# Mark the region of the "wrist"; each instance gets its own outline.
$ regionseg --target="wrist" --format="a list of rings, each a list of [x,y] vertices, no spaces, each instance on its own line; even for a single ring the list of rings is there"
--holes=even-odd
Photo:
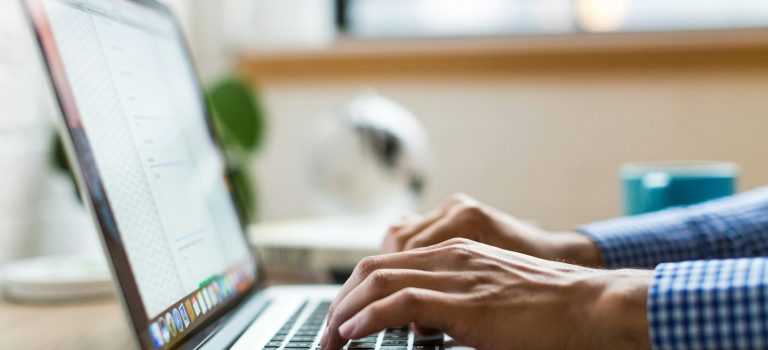
[[[603,287],[595,302],[590,307],[588,314],[591,336],[588,336],[590,348],[637,349],[646,349],[651,348],[648,322],[647,301],[648,290],[653,277],[653,271],[641,270],[617,270],[615,271],[604,271],[596,279]]]
[[[604,265],[602,254],[597,244],[588,236],[575,232],[560,232],[556,233],[548,234],[548,245],[554,248],[548,250],[551,252],[550,260],[560,260],[583,266],[592,267],[603,267]]]

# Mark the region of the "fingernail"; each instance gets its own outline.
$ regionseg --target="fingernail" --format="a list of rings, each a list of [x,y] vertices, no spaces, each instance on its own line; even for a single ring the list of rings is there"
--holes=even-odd
[[[339,332],[341,336],[347,339],[351,339],[351,335],[353,332],[355,328],[355,323],[353,319],[351,319],[342,324],[339,328]]]

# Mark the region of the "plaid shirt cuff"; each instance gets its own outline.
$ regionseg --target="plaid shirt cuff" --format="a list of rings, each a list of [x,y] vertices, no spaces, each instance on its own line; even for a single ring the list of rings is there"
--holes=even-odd
[[[686,260],[695,259],[697,242],[688,238],[691,232],[691,228],[685,219],[685,209],[677,208],[649,214],[614,219],[586,225],[576,229],[594,240],[602,252],[604,263],[607,268],[653,268],[658,264],[664,261],[669,261],[673,256],[678,260]]]
[[[768,188],[761,188],[746,193],[689,207],[670,209],[648,214],[614,219],[583,226],[576,230],[591,237],[601,249],[606,267],[613,268],[623,267],[654,268],[658,263],[702,259],[721,259],[743,257],[764,256],[768,255]]]
[[[661,264],[655,270],[655,276],[649,290],[648,301],[648,316],[652,345],[657,349],[768,349],[768,258],[750,258],[752,259],[704,260]]]

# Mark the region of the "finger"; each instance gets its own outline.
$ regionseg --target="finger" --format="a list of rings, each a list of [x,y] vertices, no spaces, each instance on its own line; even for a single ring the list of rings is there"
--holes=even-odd
[[[418,324],[413,324],[412,326],[414,333],[421,336],[425,336],[434,335],[441,332],[440,331],[439,329],[438,329],[426,327]]]
[[[349,278],[340,289],[328,310],[327,319],[332,319],[335,310],[340,301],[344,299],[348,293],[365,280],[369,274],[379,269],[411,269],[436,272],[441,271],[454,271],[465,268],[466,259],[462,259],[462,254],[454,254],[453,248],[476,244],[470,240],[462,238],[455,238],[429,247],[420,248],[412,251],[374,256],[367,257],[360,261]],[[459,253],[467,254],[468,249],[459,249]]]
[[[385,238],[382,248],[383,252],[388,253],[392,253],[402,251],[405,244],[410,237],[416,234],[425,228],[428,227],[444,216],[445,212],[445,210],[436,210],[431,212],[419,220],[408,225],[395,232],[390,232]]]
[[[450,208],[446,215],[437,222],[431,226],[413,236],[405,243],[404,250],[408,250],[420,247],[430,246],[456,237],[462,237],[476,239],[481,233],[479,232],[487,221],[489,216],[485,208],[478,202],[468,197],[457,202],[454,206]]]
[[[455,298],[450,294],[442,292],[415,288],[407,288],[371,304],[340,326],[339,331],[343,339],[354,339],[389,328],[411,323],[416,323],[425,327],[447,330],[451,328],[451,322],[459,316],[454,310]],[[328,345],[332,348],[340,345],[329,341]]]
[[[397,253],[366,257],[358,263],[349,279],[342,286],[328,311],[328,319],[332,318],[335,309],[339,302],[354,288],[364,280],[371,273],[379,269],[413,269],[429,271],[434,269],[439,265],[434,261],[436,253],[426,250]]]
[[[426,247],[443,242],[456,237],[460,234],[458,223],[450,215],[443,218],[431,226],[419,233],[413,236],[405,243],[404,250],[409,250],[417,248]]]
[[[401,244],[396,245],[397,251],[401,251],[403,247],[402,241],[407,239],[411,236],[423,230],[442,218],[454,208],[459,205],[476,203],[476,201],[470,197],[464,194],[455,194],[444,201],[440,208],[433,211],[423,217],[417,217],[422,220],[413,221],[410,225],[405,225],[399,230],[393,233],[396,237],[395,241]]]
[[[332,318],[328,321],[329,332],[324,336],[323,343],[328,341],[335,343],[342,341],[340,335],[335,331],[340,325],[359,312],[366,306],[374,302],[406,288],[412,287],[445,292],[466,290],[472,288],[473,282],[467,275],[444,272],[431,272],[415,270],[389,269],[382,269],[372,273],[360,284],[348,293],[346,297],[335,308]]]
[[[477,201],[469,196],[464,194],[455,194],[444,201],[440,208],[431,212],[416,222],[408,225],[404,225],[396,230],[391,229],[389,232],[390,234],[386,236],[382,245],[382,251],[385,253],[398,252],[404,250],[405,243],[415,235],[427,228],[444,217],[455,208],[462,205],[478,205]]]
[[[411,269],[436,272],[441,271],[454,271],[465,268],[464,261],[451,250],[457,246],[467,246],[477,243],[464,238],[454,238],[429,247],[419,248],[411,251],[366,257],[360,261],[349,278],[341,287],[328,311],[328,319],[332,317],[335,308],[342,299],[371,273],[380,269]],[[457,252],[466,253],[466,248]]]
[[[395,234],[404,228],[415,223],[416,222],[422,220],[422,216],[415,213],[408,213],[403,215],[401,219],[396,223],[390,226],[388,230],[389,234]]]

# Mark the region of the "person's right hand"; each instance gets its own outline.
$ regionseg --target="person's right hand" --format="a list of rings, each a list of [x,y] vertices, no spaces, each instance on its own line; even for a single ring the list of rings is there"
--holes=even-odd
[[[466,195],[458,194],[447,199],[442,207],[424,216],[414,215],[405,216],[400,223],[392,226],[384,240],[382,249],[385,254],[429,246],[454,238],[464,238],[509,250],[545,259],[566,261],[585,266],[602,266],[602,259],[599,249],[589,237],[575,232],[563,232],[551,233],[517,219],[494,208],[483,204]]]
[[[481,350],[526,349],[650,349],[647,297],[654,274],[651,270],[602,270],[540,259],[464,239],[452,239],[433,246],[397,253],[369,257],[361,260],[329,308],[326,327],[320,343],[324,350],[339,350],[351,339],[359,339],[386,329],[411,324],[417,334],[431,334],[430,330],[440,330],[461,344]]]

